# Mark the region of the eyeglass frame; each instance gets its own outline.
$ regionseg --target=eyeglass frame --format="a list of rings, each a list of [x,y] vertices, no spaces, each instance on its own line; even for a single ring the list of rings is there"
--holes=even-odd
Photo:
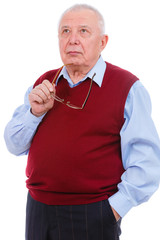
[[[70,103],[70,101],[64,102],[66,100],[62,99],[56,95],[54,94],[53,93],[52,98],[55,98],[53,99],[73,109],[82,110],[84,107],[87,101],[90,94],[93,82],[94,76],[95,78],[96,73],[94,73],[91,79],[91,81],[89,89],[86,97],[81,107],[79,107]],[[56,81],[60,72],[64,66],[62,66],[58,71],[55,76],[52,82],[52,86]]]

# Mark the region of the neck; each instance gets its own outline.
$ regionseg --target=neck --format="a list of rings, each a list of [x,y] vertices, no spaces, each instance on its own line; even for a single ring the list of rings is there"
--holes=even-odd
[[[89,71],[93,68],[96,63],[98,59],[97,59],[90,65],[83,65],[67,64],[66,67],[67,71],[70,78],[74,84],[77,83],[86,76]]]
[[[85,77],[88,72],[89,71],[84,72],[86,71],[72,70],[74,69],[71,70],[67,68],[67,71],[70,77],[70,78],[74,84],[77,83]]]
[[[66,67],[68,74],[70,78],[74,84],[77,83],[86,76],[86,75],[90,70],[92,68],[84,69],[86,68],[81,69],[77,66],[71,65],[67,65]]]

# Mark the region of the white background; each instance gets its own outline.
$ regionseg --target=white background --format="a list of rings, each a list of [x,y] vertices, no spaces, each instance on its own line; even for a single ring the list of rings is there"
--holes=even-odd
[[[1,0],[0,5],[0,109],[0,190],[0,239],[5,240],[15,239],[20,240],[24,239],[25,219],[25,211],[27,191],[25,187],[25,170],[27,157],[16,157],[12,155],[7,151],[3,138],[4,127],[11,117],[14,110],[17,106],[23,103],[24,94],[28,87],[33,84],[40,75],[47,71],[58,67],[62,65],[59,53],[57,37],[57,23],[62,12],[73,4],[86,2],[85,1],[61,0],[57,1],[51,0]],[[106,32],[109,36],[109,42],[102,55],[105,60],[128,70],[138,76],[149,92],[152,100],[153,111],[152,116],[159,134],[160,134],[160,112],[159,108],[160,96],[159,92],[160,68],[160,5],[158,0],[96,0],[88,0],[87,3],[92,5],[100,10],[105,19],[106,25]],[[122,224],[122,233],[121,240],[160,240],[159,226],[160,204],[160,190],[158,190],[148,202],[131,210],[124,218]]]

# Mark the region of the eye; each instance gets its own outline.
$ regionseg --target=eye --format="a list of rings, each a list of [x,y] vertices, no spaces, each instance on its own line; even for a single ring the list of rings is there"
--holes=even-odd
[[[85,28],[81,28],[80,31],[81,36],[85,38],[89,37],[91,34],[92,33],[88,30],[90,29]]]
[[[82,34],[83,33],[86,33],[88,31],[85,29],[81,29]]]
[[[70,29],[68,28],[65,28],[61,29],[60,35],[63,37],[67,37],[70,33]]]
[[[68,29],[64,29],[62,33],[69,33],[71,31]]]

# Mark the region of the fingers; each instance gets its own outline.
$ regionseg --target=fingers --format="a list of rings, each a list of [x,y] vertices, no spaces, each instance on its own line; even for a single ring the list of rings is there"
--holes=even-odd
[[[44,103],[48,101],[50,98],[51,100],[51,94],[55,93],[55,85],[52,85],[48,80],[44,80],[44,81],[33,89],[31,95],[32,93],[32,101],[35,101],[39,103]]]
[[[44,80],[42,83],[42,85],[44,85],[45,86],[47,90],[49,90],[50,93],[53,93],[55,90],[55,84],[52,85],[48,80]]]
[[[55,85],[52,85],[48,80],[44,80],[41,84],[37,85],[34,89],[33,88],[29,95],[29,100],[31,108],[31,110],[32,114],[38,117],[42,115],[48,111],[52,108],[54,104],[54,100],[52,97],[53,94],[55,94]]]

